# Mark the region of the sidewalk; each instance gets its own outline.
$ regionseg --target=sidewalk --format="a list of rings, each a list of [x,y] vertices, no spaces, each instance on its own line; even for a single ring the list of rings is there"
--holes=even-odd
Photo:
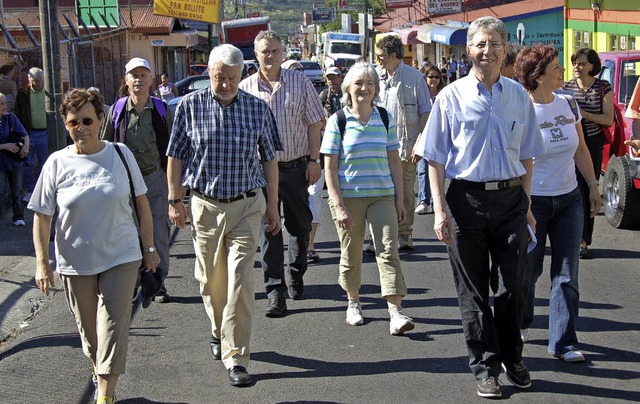
[[[32,240],[32,234],[33,212],[25,209],[25,216],[26,226],[13,226],[11,220],[12,213],[10,209],[0,217],[0,348],[14,336],[16,331],[25,326],[27,321],[35,316],[47,299],[36,286],[33,280],[35,269],[35,255]]]

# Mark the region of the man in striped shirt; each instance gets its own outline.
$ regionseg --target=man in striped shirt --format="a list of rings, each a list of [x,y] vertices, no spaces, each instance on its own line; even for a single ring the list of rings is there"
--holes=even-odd
[[[277,153],[279,170],[279,201],[283,206],[284,224],[289,234],[288,255],[290,282],[289,293],[293,299],[301,299],[303,292],[303,276],[307,268],[307,254],[312,217],[308,200],[308,185],[316,183],[321,173],[319,150],[324,117],[323,107],[313,85],[302,72],[281,68],[283,57],[283,44],[281,38],[273,31],[261,31],[254,40],[255,54],[260,66],[259,72],[241,81],[239,88],[262,99],[268,103],[274,113],[284,150]],[[264,232],[261,241],[262,264],[266,291],[269,301],[266,313],[267,317],[280,317],[286,314],[286,299],[287,289],[284,272],[284,248],[283,237],[281,233],[274,235]]]
[[[191,189],[190,212],[192,218],[193,240],[196,257],[195,276],[200,283],[200,291],[212,328],[210,347],[214,359],[223,360],[231,384],[237,387],[251,384],[251,378],[246,369],[249,362],[251,326],[254,307],[253,264],[263,215],[263,230],[272,235],[280,232],[281,226],[277,208],[278,177],[276,151],[282,150],[274,117],[267,104],[259,99],[238,89],[243,67],[242,52],[234,46],[226,44],[212,49],[208,63],[211,86],[185,96],[178,106],[168,148],[169,217],[176,226],[184,228],[187,212],[182,200],[184,186]],[[268,197],[267,204],[262,190],[265,186]]]

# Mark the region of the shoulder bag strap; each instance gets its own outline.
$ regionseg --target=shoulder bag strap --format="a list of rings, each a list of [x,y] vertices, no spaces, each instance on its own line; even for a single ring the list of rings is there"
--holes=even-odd
[[[112,142],[113,145],[126,170],[129,182],[130,194],[131,200],[135,214],[136,219],[139,219],[139,215],[137,205],[135,198],[134,186],[133,185],[132,178],[129,167],[123,154],[116,142]]]

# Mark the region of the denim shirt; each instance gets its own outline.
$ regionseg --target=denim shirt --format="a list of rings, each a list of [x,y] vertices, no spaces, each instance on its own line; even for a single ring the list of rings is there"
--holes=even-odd
[[[524,175],[526,171],[521,161],[535,157],[544,153],[545,148],[537,122],[533,104],[521,85],[512,80],[501,76],[489,92],[483,83],[471,74],[447,86],[438,94],[425,129],[426,133],[424,158],[445,165],[446,178],[482,182],[502,180]]]

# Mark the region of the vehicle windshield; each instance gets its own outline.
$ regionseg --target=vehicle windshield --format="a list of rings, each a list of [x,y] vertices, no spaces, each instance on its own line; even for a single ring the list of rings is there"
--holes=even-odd
[[[314,62],[304,62],[304,61],[299,63],[303,66],[304,70],[321,70],[320,66],[318,63]]]
[[[640,59],[632,60],[624,61],[621,67],[621,73],[619,89],[619,103],[627,105],[630,100],[636,84],[640,75]]]
[[[328,53],[332,53],[334,54],[339,53],[343,53],[357,55],[361,55],[361,45],[357,43],[330,43],[330,49]]]

